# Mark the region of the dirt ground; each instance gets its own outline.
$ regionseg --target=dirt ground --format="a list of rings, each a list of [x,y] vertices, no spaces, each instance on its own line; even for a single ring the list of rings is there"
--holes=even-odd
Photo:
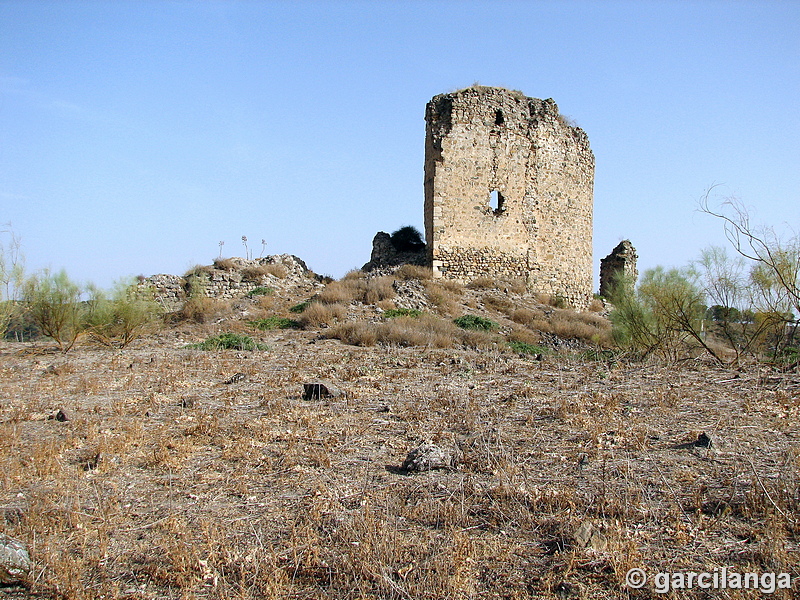
[[[790,572],[794,590],[777,590],[771,597],[789,599],[800,593],[800,376],[756,366],[734,371],[698,359],[674,365],[593,361],[565,350],[537,358],[496,350],[350,346],[312,331],[281,330],[258,333],[268,349],[204,351],[185,348],[202,333],[175,327],[119,350],[82,345],[63,356],[44,344],[0,343],[0,532],[26,543],[35,565],[26,586],[0,588],[0,597],[76,598],[398,598],[661,598],[652,579],[659,572]],[[458,457],[454,468],[407,474],[400,467],[409,452],[424,442],[436,443]],[[697,587],[672,592],[671,598],[762,598],[752,590],[705,590]],[[325,379],[346,392],[340,397],[304,401],[302,383]],[[626,585],[626,573],[637,566],[651,577],[638,591]]]

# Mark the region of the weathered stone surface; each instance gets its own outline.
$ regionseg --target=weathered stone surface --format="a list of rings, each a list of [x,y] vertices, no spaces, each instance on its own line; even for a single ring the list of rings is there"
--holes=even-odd
[[[628,278],[634,283],[638,277],[637,264],[637,255],[635,249],[629,240],[623,240],[614,248],[610,254],[601,260],[600,267],[600,295],[607,298],[610,295],[615,278],[619,273]]]
[[[409,453],[402,465],[403,470],[409,472],[420,472],[438,469],[449,469],[453,468],[457,465],[458,459],[457,455],[453,452],[440,446],[430,443],[426,443],[416,448]]]
[[[316,382],[304,383],[303,386],[304,388],[303,399],[308,400],[327,398],[337,398],[344,395],[343,391],[329,382],[317,381]]]
[[[0,584],[12,584],[24,582],[28,577],[32,568],[32,563],[26,547],[22,542],[9,537],[0,533]]]
[[[554,101],[529,98],[516,91],[478,86],[436,96],[426,106],[425,191],[425,226],[429,260],[435,276],[464,281],[486,276],[510,279],[524,278],[532,291],[562,297],[576,307],[586,307],[592,296],[592,229],[594,158],[586,134],[561,115]]]

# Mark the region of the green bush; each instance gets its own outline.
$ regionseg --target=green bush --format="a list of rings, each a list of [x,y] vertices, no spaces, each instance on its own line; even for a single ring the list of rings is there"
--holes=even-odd
[[[4,243],[0,238],[0,338],[6,333],[10,324],[19,321],[22,312],[19,302],[19,293],[24,283],[24,258],[20,252],[21,245],[19,239],[9,227],[9,229],[0,231],[0,236],[8,238],[8,243]]]
[[[311,302],[309,301],[304,301],[289,308],[289,311],[293,313],[298,314],[303,312],[310,306]]]
[[[24,284],[22,298],[31,318],[44,334],[54,340],[62,352],[68,352],[86,328],[87,305],[81,302],[81,297],[84,291],[82,287],[69,279],[65,270],[52,274],[48,268],[41,272],[29,278]]]
[[[267,287],[256,287],[246,295],[251,298],[256,296],[271,295],[274,293],[274,289]]]
[[[389,318],[394,318],[402,316],[406,316],[414,318],[420,317],[423,313],[422,311],[415,309],[399,308],[397,309],[388,309],[383,313],[384,317]]]
[[[412,226],[406,225],[393,232],[390,237],[393,247],[399,252],[413,252],[420,251],[425,248],[425,243],[419,230]]]
[[[611,299],[614,309],[609,316],[613,326],[612,334],[615,340],[621,347],[630,349],[644,356],[655,354],[669,360],[677,360],[689,346],[688,341],[701,346],[715,358],[721,360],[715,352],[703,341],[702,318],[706,310],[703,293],[698,284],[696,275],[692,271],[675,269],[666,270],[661,266],[645,272],[638,287],[634,292],[632,282],[620,277],[612,287]]]
[[[301,324],[297,321],[283,317],[275,316],[271,316],[269,317],[249,322],[250,325],[258,329],[264,330],[285,329],[296,329],[301,328]]]
[[[519,341],[511,341],[507,343],[511,349],[520,354],[540,355],[548,353],[549,349],[537,345]]]
[[[100,290],[92,289],[86,318],[86,329],[92,337],[107,345],[119,344],[123,348],[139,337],[151,326],[157,323],[163,312],[161,306],[154,300],[152,290],[144,290],[137,288],[133,282],[119,281],[112,290],[110,296]]]
[[[491,320],[474,315],[464,315],[454,320],[454,323],[459,327],[463,329],[468,329],[490,331],[499,327],[498,323]]]
[[[265,350],[265,346],[254,341],[250,336],[234,333],[225,333],[208,338],[202,342],[187,346],[190,348],[204,350],[222,350],[226,349],[245,350]]]

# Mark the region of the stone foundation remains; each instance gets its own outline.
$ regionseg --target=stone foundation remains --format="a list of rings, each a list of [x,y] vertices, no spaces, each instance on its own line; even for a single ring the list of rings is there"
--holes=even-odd
[[[298,257],[287,254],[282,254],[251,260],[236,257],[226,260],[232,268],[228,269],[207,266],[196,268],[193,272],[183,276],[160,274],[146,278],[139,283],[139,288],[152,290],[155,299],[168,311],[178,310],[192,293],[211,298],[228,299],[242,298],[257,288],[268,288],[277,292],[300,288],[307,289],[311,293],[324,286]]]

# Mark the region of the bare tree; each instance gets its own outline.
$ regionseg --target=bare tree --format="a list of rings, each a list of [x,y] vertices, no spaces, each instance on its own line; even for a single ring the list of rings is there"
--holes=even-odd
[[[723,200],[719,209],[710,208],[710,197],[713,187],[708,190],[700,201],[700,210],[723,221],[726,236],[738,254],[752,263],[747,286],[754,306],[761,315],[761,324],[774,331],[776,337],[775,350],[778,351],[793,343],[800,318],[800,238],[794,230],[789,227],[789,234],[781,236],[773,227],[754,225],[746,207],[737,199],[729,197]]]

